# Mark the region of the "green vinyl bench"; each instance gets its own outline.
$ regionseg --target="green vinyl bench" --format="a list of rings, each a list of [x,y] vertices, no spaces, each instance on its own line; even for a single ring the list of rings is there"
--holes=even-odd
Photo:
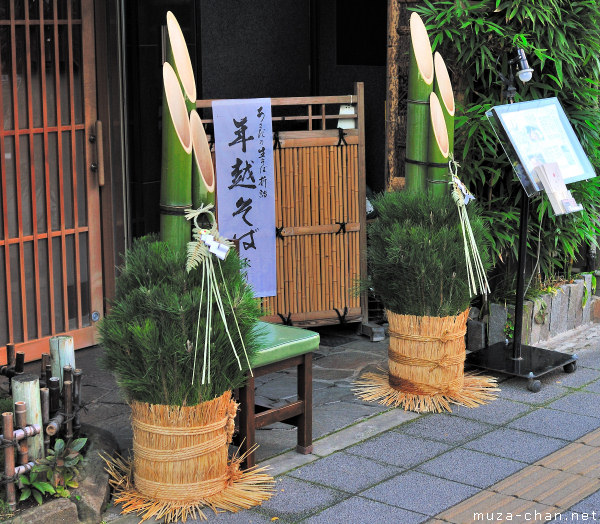
[[[255,446],[255,430],[277,422],[282,422],[297,427],[297,444],[296,449],[299,453],[308,454],[312,452],[312,352],[318,348],[320,340],[319,334],[296,327],[259,322],[256,329],[260,336],[261,347],[251,360],[253,376],[247,374],[247,382],[239,391],[240,412],[239,417],[239,426],[240,454],[249,453],[244,461],[247,468],[255,465],[255,452],[250,452]],[[298,400],[277,408],[255,405],[255,378],[286,369],[297,366],[297,384]]]

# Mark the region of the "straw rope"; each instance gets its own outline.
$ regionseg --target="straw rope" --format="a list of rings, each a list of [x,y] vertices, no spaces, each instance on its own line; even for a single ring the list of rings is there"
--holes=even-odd
[[[449,355],[445,355],[438,359],[432,359],[420,358],[408,355],[401,354],[389,347],[388,352],[388,358],[393,361],[399,364],[429,367],[433,369],[450,367],[451,366],[459,365],[463,363],[465,359],[465,355],[458,354],[453,356]]]
[[[144,493],[156,493],[155,498],[158,500],[164,500],[171,501],[175,499],[180,500],[197,500],[199,492],[204,497],[210,497],[224,490],[227,485],[229,478],[229,472],[217,478],[194,483],[180,484],[170,484],[148,480],[140,477],[134,473],[134,481],[137,489]]]
[[[134,428],[153,433],[158,433],[162,435],[183,436],[201,435],[213,432],[220,429],[225,428],[230,417],[228,414],[227,416],[220,420],[205,426],[183,427],[171,427],[160,425],[149,424],[136,419],[132,419],[132,425]]]
[[[453,333],[446,331],[438,336],[430,336],[419,334],[405,333],[389,330],[390,337],[406,340],[421,342],[438,342],[445,343],[465,337],[466,329]]]
[[[228,434],[222,434],[213,439],[197,445],[183,448],[175,449],[161,450],[154,448],[149,448],[142,445],[135,441],[133,446],[134,454],[139,458],[161,462],[181,461],[195,458],[212,453],[227,444],[229,439]]]

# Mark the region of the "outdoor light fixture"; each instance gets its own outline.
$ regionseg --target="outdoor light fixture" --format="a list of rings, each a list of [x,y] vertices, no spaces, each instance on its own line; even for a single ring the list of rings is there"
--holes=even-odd
[[[509,103],[513,103],[517,91],[515,83],[515,71],[517,76],[522,83],[525,83],[531,80],[533,75],[533,70],[529,65],[524,50],[518,47],[516,57],[508,61],[509,73],[508,79],[498,71],[497,72],[502,81],[505,90],[506,98]],[[500,58],[500,56],[497,61],[497,65]]]

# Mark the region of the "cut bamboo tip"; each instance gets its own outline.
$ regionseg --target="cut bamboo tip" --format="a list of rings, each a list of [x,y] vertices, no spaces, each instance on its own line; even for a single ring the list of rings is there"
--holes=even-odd
[[[441,101],[449,115],[454,116],[455,114],[455,101],[451,82],[448,71],[442,56],[439,52],[435,52],[434,59],[435,77],[440,91]]]
[[[206,190],[210,193],[213,193],[215,189],[215,179],[211,153],[207,137],[200,117],[196,111],[190,112],[190,124],[192,140],[194,161],[200,172],[206,186]]]
[[[434,77],[434,69],[432,49],[426,28],[422,20],[418,14],[413,12],[410,18],[410,26],[411,42],[419,72],[423,79],[428,85],[432,84]]]
[[[163,80],[167,104],[176,131],[179,139],[186,153],[190,154],[192,150],[192,145],[190,127],[190,123],[184,97],[176,74],[171,65],[167,61],[163,65]]]
[[[436,141],[439,147],[441,153],[446,159],[449,155],[449,139],[446,125],[442,108],[439,99],[435,93],[431,93],[430,98],[430,108],[431,122]]]
[[[196,84],[190,57],[183,33],[177,20],[172,11],[167,11],[167,24],[168,36],[177,72],[180,78],[186,95],[189,100],[195,102],[196,98]]]

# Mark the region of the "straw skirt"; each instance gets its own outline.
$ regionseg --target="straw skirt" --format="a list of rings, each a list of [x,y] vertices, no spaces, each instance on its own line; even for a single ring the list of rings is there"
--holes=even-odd
[[[389,326],[390,343],[388,353],[389,374],[372,373],[364,375],[357,384],[356,390],[359,397],[364,400],[377,401],[385,405],[401,406],[405,409],[420,412],[433,412],[451,411],[450,404],[454,403],[474,407],[494,398],[493,391],[497,391],[494,378],[464,373],[466,323],[468,318],[468,310],[457,316],[443,317],[420,317],[409,315],[400,315],[387,311]]]
[[[240,458],[229,460],[228,450],[234,430],[234,422],[237,406],[229,390],[219,398],[190,407],[155,405],[132,401],[133,453],[133,465],[122,461],[113,461],[109,466],[116,492],[115,501],[123,505],[123,513],[135,512],[143,516],[143,520],[151,517],[162,518],[167,522],[185,521],[187,517],[204,518],[201,507],[233,511],[251,507],[269,498],[274,479],[255,468],[242,473],[239,468]]]

